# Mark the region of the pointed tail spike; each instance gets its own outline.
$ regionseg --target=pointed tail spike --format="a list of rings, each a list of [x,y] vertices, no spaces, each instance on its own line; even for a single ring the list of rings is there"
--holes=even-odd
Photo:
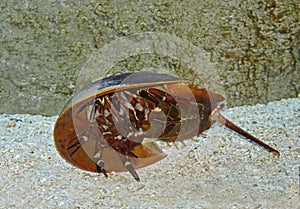
[[[249,133],[233,123],[226,118],[220,113],[219,109],[215,109],[217,110],[213,113],[212,117],[219,122],[230,129],[238,133],[247,138],[253,142],[263,147],[267,150],[279,156],[280,154],[280,152],[272,147],[263,142]]]

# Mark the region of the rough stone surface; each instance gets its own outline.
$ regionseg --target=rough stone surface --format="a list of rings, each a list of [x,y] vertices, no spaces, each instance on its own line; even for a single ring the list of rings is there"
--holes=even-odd
[[[246,106],[236,107],[222,112],[230,119],[262,140],[280,151],[281,156],[276,156],[260,147],[249,142],[242,137],[224,128],[217,123],[201,137],[186,141],[186,146],[178,143],[178,148],[165,146],[164,152],[169,155],[156,164],[137,170],[142,182],[136,182],[129,173],[110,173],[107,179],[101,174],[86,172],[72,166],[61,158],[56,150],[52,136],[54,123],[57,117],[47,117],[27,115],[0,115],[0,208],[288,208],[293,209],[300,208],[299,198],[300,194],[299,175],[300,163],[300,98],[296,98],[269,103],[265,105]]]
[[[299,67],[299,27],[299,5],[297,0],[283,1],[247,1],[232,0],[228,1],[147,1],[78,1],[72,0],[54,1],[23,0],[19,1],[0,1],[0,8],[0,113],[25,113],[49,115],[57,115],[61,108],[72,93],[77,75],[94,51],[101,48],[104,44],[127,35],[144,32],[164,32],[180,37],[207,51],[216,67],[222,80],[229,106],[247,104],[264,103],[283,98],[296,97],[299,93],[299,82],[300,78]],[[137,67],[150,64],[146,56],[142,59],[135,59],[132,65],[126,65],[125,61],[120,67],[127,68],[133,65]]]

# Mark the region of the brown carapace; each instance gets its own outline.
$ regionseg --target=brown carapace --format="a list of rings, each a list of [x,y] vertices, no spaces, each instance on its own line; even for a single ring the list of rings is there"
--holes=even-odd
[[[223,96],[216,93],[206,91],[206,89],[187,84],[178,78],[166,75],[147,72],[131,73],[111,76],[92,83],[81,90],[66,104],[55,125],[54,136],[56,146],[62,157],[75,166],[88,171],[102,173],[107,177],[107,173],[113,171],[118,172],[129,171],[134,178],[139,181],[136,169],[149,165],[161,160],[166,156],[156,144],[154,140],[161,140],[167,142],[183,141],[198,135],[211,127],[213,122],[217,121],[279,156],[279,152],[234,124],[222,116],[219,110],[220,106],[224,100]]]

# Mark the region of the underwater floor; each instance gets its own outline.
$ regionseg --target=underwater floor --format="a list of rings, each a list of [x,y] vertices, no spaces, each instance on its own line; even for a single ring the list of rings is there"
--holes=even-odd
[[[74,167],[61,158],[56,150],[53,139],[53,129],[56,117],[49,117],[26,115],[0,115],[0,177],[0,208],[148,208],[300,208],[299,180],[300,164],[300,98],[294,98],[270,103],[266,105],[245,106],[229,109],[222,111],[225,116],[263,141],[279,150],[282,156],[277,156],[250,142],[241,136],[216,123],[213,127],[195,141],[189,140],[185,142],[186,146],[177,142],[178,149],[174,146],[169,147],[162,143],[162,148],[168,156],[156,164],[137,170],[142,181],[136,182],[129,173],[111,173],[107,179],[102,175],[83,171]]]

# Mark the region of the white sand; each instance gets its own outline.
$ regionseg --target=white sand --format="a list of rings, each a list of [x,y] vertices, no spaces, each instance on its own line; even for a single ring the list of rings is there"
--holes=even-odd
[[[66,163],[59,155],[55,147],[52,134],[55,121],[57,117],[47,117],[27,115],[0,115],[0,151],[1,155],[0,186],[0,208],[172,208],[300,208],[299,180],[300,158],[300,98],[270,103],[266,105],[247,106],[230,109],[223,112],[227,117],[265,142],[279,149],[281,153],[280,158],[274,155],[217,124],[206,133],[206,137],[199,137],[198,142],[186,141],[186,147],[180,144],[178,150],[174,146],[164,151],[170,156],[155,164],[138,170],[141,182],[137,182],[127,173],[112,173],[107,180],[101,175],[80,170]]]

